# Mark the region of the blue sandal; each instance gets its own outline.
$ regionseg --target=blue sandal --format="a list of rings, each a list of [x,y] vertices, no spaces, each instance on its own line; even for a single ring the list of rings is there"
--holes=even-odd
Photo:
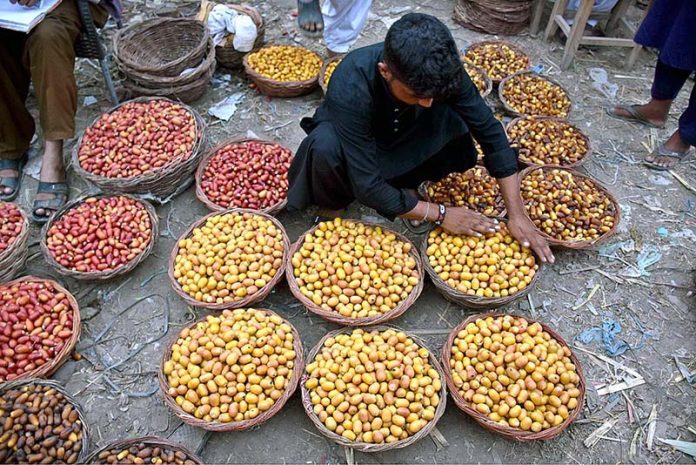
[[[5,194],[0,191],[0,201],[13,201],[19,194],[23,172],[23,168],[26,163],[28,157],[25,153],[20,159],[7,160],[2,158],[0,161],[0,170],[10,170],[17,171],[18,176],[14,177],[0,177],[0,190],[4,190],[4,188],[10,188],[14,190],[9,194]]]
[[[49,193],[54,195],[54,198],[50,199],[34,200],[32,211],[32,220],[37,223],[46,223],[53,214],[64,206],[67,201],[69,189],[66,181],[62,182],[39,182],[37,193]],[[53,213],[49,215],[37,215],[36,212],[39,209],[49,210]]]

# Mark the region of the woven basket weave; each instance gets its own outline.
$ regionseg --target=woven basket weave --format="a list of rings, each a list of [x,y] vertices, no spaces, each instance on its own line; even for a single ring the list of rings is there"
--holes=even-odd
[[[447,394],[446,382],[442,382],[442,388],[439,394],[440,401],[436,409],[434,418],[422,429],[416,434],[405,439],[390,443],[376,444],[363,442],[351,441],[340,435],[329,430],[313,411],[309,390],[305,386],[310,374],[304,371],[300,383],[302,404],[306,413],[319,432],[339,445],[367,453],[374,453],[407,447],[417,442],[428,435],[435,427],[445,410]],[[378,325],[363,328],[366,333],[374,330],[382,332],[389,329],[403,332],[417,344],[421,347],[428,349],[429,355],[429,363],[439,374],[441,379],[445,380],[445,374],[441,365],[434,352],[430,350],[422,339],[397,327],[389,325]],[[312,363],[328,339],[333,338],[340,334],[350,334],[355,328],[346,327],[326,334],[308,354],[307,359],[308,364]]]
[[[0,253],[0,283],[11,279],[18,275],[25,266],[26,260],[28,255],[29,233],[30,231],[28,218],[25,212],[19,206],[15,205],[21,214],[23,221],[22,231],[16,237],[12,245]]]
[[[566,88],[556,81],[545,76],[540,75],[532,71],[523,71],[512,74],[501,81],[498,90],[498,96],[505,110],[509,113],[518,117],[525,116],[558,116],[556,115],[526,115],[514,109],[508,102],[504,95],[504,91],[507,85],[519,75],[528,74],[534,75],[560,88],[565,94],[568,100],[569,104],[566,114],[559,117],[566,119],[572,109],[572,102],[570,99],[570,95]]]
[[[156,18],[137,22],[117,32],[113,40],[113,51],[115,59],[119,65],[140,72],[155,76],[166,76],[171,77],[178,76],[184,69],[195,67],[203,60],[208,46],[209,36],[207,28],[202,22],[190,19],[178,18]]]
[[[256,211],[244,209],[230,209],[220,212],[213,212],[190,225],[188,229],[182,234],[175,244],[169,257],[168,274],[172,288],[180,297],[190,305],[196,307],[211,310],[218,310],[242,308],[261,301],[270,294],[275,286],[282,280],[284,268],[289,259],[289,253],[290,245],[287,233],[280,221],[270,215]],[[256,216],[260,216],[272,222],[277,229],[281,232],[284,250],[283,259],[283,263],[271,280],[261,289],[255,293],[229,303],[207,303],[196,300],[183,290],[174,275],[175,267],[174,267],[179,248],[178,243],[192,235],[193,230],[205,224],[210,217],[232,213],[241,214],[248,213]]]
[[[563,168],[577,168],[586,162],[592,156],[592,147],[590,139],[585,133],[565,119],[557,117],[547,117],[518,117],[510,121],[505,128],[509,140],[511,144],[518,142],[510,138],[510,131],[515,125],[527,119],[531,119],[543,121],[554,121],[566,124],[576,130],[586,143],[587,149],[580,159],[573,163],[562,165]],[[551,165],[539,165],[526,158],[521,148],[519,150],[519,161],[526,166],[553,166]]]
[[[193,180],[193,174],[206,146],[206,124],[202,117],[192,108],[183,104],[159,97],[141,97],[123,103],[111,109],[109,113],[129,102],[146,102],[155,99],[167,100],[182,106],[193,115],[196,122],[198,137],[192,148],[192,153],[188,158],[176,161],[142,175],[128,178],[109,178],[91,173],[82,168],[79,161],[79,151],[84,133],[79,137],[72,150],[72,167],[78,175],[95,185],[104,192],[142,195],[160,203],[166,202],[173,196],[182,192]],[[89,126],[93,125],[100,119],[99,115]]]
[[[301,375],[304,371],[304,350],[299,333],[287,320],[283,319],[283,323],[287,324],[291,328],[293,336],[293,349],[296,354],[295,362],[292,369],[292,374],[282,395],[271,408],[252,419],[226,423],[205,421],[185,412],[168,393],[168,381],[164,371],[164,363],[170,359],[173,346],[179,338],[180,332],[175,335],[164,350],[158,373],[158,379],[161,393],[165,403],[173,412],[179,418],[185,423],[192,426],[215,432],[243,431],[260,425],[270,419],[281,410],[287,401],[293,394],[297,388]],[[271,315],[280,316],[270,310],[259,308],[254,309]],[[206,319],[203,318],[185,326],[190,329]]]
[[[311,79],[302,81],[289,81],[285,82],[272,80],[255,71],[250,65],[248,61],[249,54],[244,56],[243,65],[245,72],[249,78],[256,86],[262,94],[271,97],[295,97],[304,95],[309,93],[316,89],[319,83],[319,73]],[[266,46],[269,47],[273,46],[273,43]],[[295,47],[299,49],[304,47]]]
[[[527,26],[531,13],[532,0],[456,0],[454,8],[453,19],[460,24],[476,31],[488,34],[515,35],[523,31]]]
[[[243,59],[246,52],[241,52],[234,49],[233,42],[233,36],[227,36],[224,43],[215,47],[216,52],[217,62],[220,66],[230,69],[237,69],[243,67]],[[256,51],[262,47],[265,39],[265,23],[261,15],[255,7],[247,5],[241,5],[229,4],[228,7],[237,11],[250,17],[257,27],[257,36],[254,42],[252,51]]]
[[[148,436],[119,440],[106,444],[90,454],[84,463],[93,464],[105,464],[109,462],[100,461],[99,454],[112,450],[124,450],[137,445],[143,444],[147,447],[158,448],[165,448],[177,452],[181,452],[186,455],[187,459],[198,465],[204,464],[200,458],[179,444],[172,442],[167,439],[153,436]]]
[[[196,186],[196,197],[211,210],[219,212],[224,211],[229,208],[236,208],[235,206],[223,207],[209,199],[201,185],[202,180],[209,161],[218,151],[230,145],[239,144],[250,141],[258,142],[269,145],[277,145],[282,147],[291,152],[289,149],[276,142],[258,139],[244,138],[235,138],[225,141],[219,144],[215,147],[207,151],[200,162],[195,174]],[[275,204],[257,211],[271,215],[275,215],[281,211],[287,204],[287,197]]]
[[[614,209],[614,226],[608,231],[595,240],[587,241],[563,241],[549,235],[535,226],[537,230],[547,241],[551,245],[563,247],[576,250],[582,250],[591,248],[607,240],[617,232],[621,219],[621,211],[619,202],[613,194],[602,184],[591,176],[585,175],[575,170],[549,166],[547,167],[529,167],[520,172],[519,176],[520,184],[525,177],[531,172],[538,169],[546,170],[557,169],[570,172],[575,178],[586,179],[590,180],[596,187],[600,191],[604,193],[609,199]],[[524,212],[531,221],[532,220],[525,206]],[[522,198],[523,205],[527,202]]]
[[[530,282],[526,287],[511,295],[503,297],[490,297],[492,298],[468,295],[450,286],[438,275],[430,264],[427,253],[429,234],[425,234],[421,246],[421,254],[424,267],[434,285],[440,294],[447,300],[458,305],[471,309],[482,310],[493,309],[501,307],[526,296],[536,284],[541,273],[544,267],[541,261],[535,252],[530,249],[539,267],[536,271]]]
[[[399,233],[376,224],[360,221],[359,223],[373,228],[380,227],[384,234],[394,234],[399,241],[412,244],[410,255],[415,261],[418,274],[418,282],[414,287],[408,297],[391,310],[382,314],[360,318],[345,317],[337,312],[327,310],[316,304],[301,292],[294,273],[292,258],[300,249],[303,245],[305,236],[313,233],[320,226],[317,225],[301,235],[299,239],[292,245],[286,267],[286,276],[291,293],[310,311],[331,322],[345,326],[363,326],[381,324],[399,317],[413,305],[422,292],[424,283],[423,264],[416,248],[409,239]]]
[[[480,67],[470,63],[466,61],[463,61],[464,66],[467,73],[473,81],[475,75],[484,82],[484,89],[478,89],[480,93],[482,98],[487,97],[492,91],[493,85],[493,81],[488,75],[485,70]]]
[[[72,352],[80,337],[81,329],[81,322],[79,305],[73,295],[58,283],[52,280],[33,276],[25,276],[0,285],[0,294],[3,289],[10,288],[18,284],[25,282],[35,282],[48,283],[58,292],[64,293],[69,302],[72,309],[73,319],[73,323],[72,334],[61,350],[49,361],[33,370],[24,373],[12,381],[16,381],[31,378],[42,378],[51,376],[66,360]]]
[[[120,275],[126,274],[134,269],[148,257],[154,248],[158,237],[158,217],[154,208],[150,203],[125,194],[119,194],[118,196],[129,198],[135,201],[145,209],[150,220],[151,234],[149,242],[142,252],[132,260],[126,264],[114,269],[106,271],[82,272],[67,268],[57,262],[47,245],[48,232],[57,221],[70,210],[77,207],[90,198],[113,197],[108,194],[98,194],[81,197],[66,204],[49,219],[42,229],[40,245],[46,262],[60,274],[72,278],[79,280],[100,281],[108,280]]]
[[[518,441],[550,440],[558,436],[569,427],[571,423],[577,419],[581,412],[584,405],[586,380],[581,365],[575,354],[571,351],[571,360],[580,379],[579,385],[580,395],[577,408],[570,412],[569,417],[561,424],[536,433],[502,425],[492,420],[485,415],[479,412],[461,396],[453,380],[450,366],[451,350],[457,334],[469,324],[477,320],[492,317],[505,316],[505,313],[485,313],[470,316],[451,331],[442,351],[442,360],[445,371],[445,377],[451,396],[458,408],[470,416],[481,426],[485,429],[500,435],[507,439]],[[529,324],[539,323],[544,331],[548,333],[563,346],[568,346],[564,339],[555,331],[542,323],[530,319],[524,318]]]

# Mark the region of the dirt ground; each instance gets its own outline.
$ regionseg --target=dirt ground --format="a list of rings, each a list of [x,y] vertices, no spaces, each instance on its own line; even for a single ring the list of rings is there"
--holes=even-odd
[[[530,297],[506,307],[507,311],[538,319],[557,329],[575,347],[588,379],[587,403],[580,419],[555,441],[529,444],[510,442],[483,430],[451,402],[437,426],[447,444],[443,446],[428,438],[408,448],[380,454],[355,453],[355,463],[692,463],[692,459],[657,439],[696,440],[696,393],[677,367],[682,362],[687,374],[696,370],[696,307],[693,294],[696,263],[696,157],[684,162],[672,174],[650,171],[641,164],[651,131],[607,117],[602,108],[614,99],[592,86],[591,68],[603,69],[616,90],[615,100],[639,102],[648,98],[656,54],[645,50],[633,70],[623,69],[628,51],[611,49],[582,49],[572,67],[564,73],[557,68],[562,52],[560,39],[547,42],[524,35],[508,38],[528,52],[533,61],[567,88],[574,102],[570,120],[589,134],[595,153],[583,170],[606,184],[620,201],[623,215],[619,233],[600,250],[582,251],[556,250],[557,263],[546,270]],[[297,393],[274,419],[251,431],[208,435],[186,426],[166,409],[158,391],[156,373],[163,345],[179,331],[181,325],[204,316],[205,312],[190,308],[171,290],[165,264],[176,239],[191,222],[208,212],[190,189],[159,209],[161,234],[154,253],[131,274],[107,283],[83,283],[58,277],[78,298],[82,308],[83,334],[77,349],[84,358],[66,363],[55,375],[82,402],[92,431],[93,447],[121,438],[149,435],[170,437],[199,452],[208,463],[345,463],[345,451],[320,435],[303,411]],[[202,99],[193,105],[206,117],[213,142],[251,132],[297,149],[303,135],[297,121],[320,104],[321,92],[297,99],[268,99],[251,90],[241,74],[216,73],[213,85]],[[470,313],[445,301],[428,282],[420,299],[394,324],[424,337],[439,354],[447,333]],[[376,0],[359,46],[381,41],[389,25],[406,11],[428,12],[447,22],[460,46],[490,37],[467,30],[451,21],[453,1]],[[309,313],[294,299],[283,282],[262,305],[275,310],[296,325],[307,351],[334,326]],[[323,52],[322,44],[296,35],[292,0],[266,0],[254,2],[267,20],[267,41],[298,42]],[[78,133],[109,105],[97,67],[82,60],[78,65],[79,96]],[[622,356],[611,357],[600,342],[583,345],[574,339],[583,331],[613,319],[621,324],[619,338],[631,347]],[[189,14],[196,9],[194,3],[127,0],[128,23],[159,14]],[[622,371],[579,348],[593,352],[635,370],[645,381],[642,385],[600,397],[596,386],[624,381]],[[245,95],[231,121],[222,122],[206,114],[210,106],[237,91]],[[312,212],[278,215],[293,240],[312,225]],[[694,82],[689,82],[677,101],[666,130],[652,134],[659,139],[672,133]],[[29,272],[45,276],[54,275],[40,256],[36,229]],[[72,197],[95,190],[70,173]],[[381,221],[374,212],[355,206],[349,211],[352,217]],[[583,444],[590,434],[610,420],[609,426],[591,448]],[[21,196],[21,203],[28,208],[35,183],[31,181]],[[648,445],[650,423],[654,423],[654,444]],[[631,21],[638,21],[643,11],[630,10]],[[85,97],[97,102],[84,106]],[[649,421],[654,408],[657,420]],[[389,226],[402,230],[398,222]]]

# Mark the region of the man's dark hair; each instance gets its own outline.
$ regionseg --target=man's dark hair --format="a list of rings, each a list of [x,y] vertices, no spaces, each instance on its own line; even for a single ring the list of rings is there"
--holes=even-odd
[[[455,41],[447,27],[439,20],[433,16],[420,13],[408,13],[398,20],[388,30],[384,44],[384,60],[394,76],[413,91],[418,97],[425,98],[445,99],[461,86],[464,71]]]

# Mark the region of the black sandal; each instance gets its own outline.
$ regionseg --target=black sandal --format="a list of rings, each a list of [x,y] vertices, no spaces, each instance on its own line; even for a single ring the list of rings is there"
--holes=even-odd
[[[321,37],[323,34],[323,30],[324,26],[323,17],[319,3],[319,0],[312,0],[308,1],[302,0],[297,0],[298,10],[298,25],[301,32],[305,35],[312,38]],[[305,28],[310,23],[315,23],[317,27],[316,31],[311,31]]]
[[[49,193],[54,195],[54,198],[48,199],[34,200],[32,211],[32,220],[37,223],[46,223],[54,213],[64,206],[67,201],[69,191],[67,182],[63,181],[64,182],[39,182],[37,193]],[[37,215],[36,212],[39,209],[49,210],[53,212],[48,215]]]
[[[653,161],[644,159],[642,164],[652,169],[660,171],[668,171],[691,154],[691,149],[681,152],[667,149],[664,147],[664,143],[659,143],[657,147],[649,156],[653,158]],[[669,165],[663,165],[659,164],[654,160],[659,157],[666,157],[675,159],[676,161]]]
[[[20,190],[23,173],[23,169],[28,157],[27,157],[26,152],[20,159],[10,160],[6,160],[4,159],[0,160],[0,170],[12,170],[17,171],[18,175],[17,177],[0,177],[0,189],[9,188],[14,190],[9,194],[0,193],[0,201],[13,201],[18,195]]]

